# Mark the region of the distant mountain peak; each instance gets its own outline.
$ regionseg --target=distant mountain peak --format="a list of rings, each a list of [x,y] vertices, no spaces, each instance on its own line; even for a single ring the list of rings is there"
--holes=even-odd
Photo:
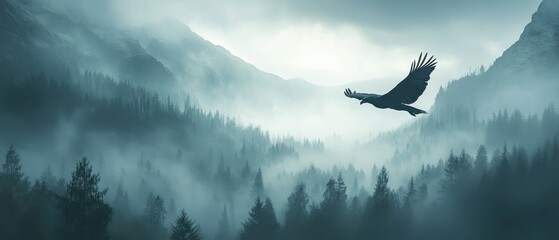
[[[559,0],[543,0],[517,41],[504,52],[486,72],[468,75],[449,84],[445,91],[440,91],[435,102],[433,114],[439,112],[444,115],[450,109],[467,106],[475,108],[479,116],[489,116],[494,112],[503,109],[513,110],[517,109],[525,113],[530,113],[534,114],[540,112],[550,104],[559,103],[557,95],[559,88],[559,82],[556,78],[559,74]]]
[[[544,0],[533,15],[532,20],[525,28],[518,41],[505,51],[501,57],[496,60],[494,66],[488,71],[503,70],[505,67],[509,71],[520,72],[524,71],[527,64],[532,66],[537,65],[543,68],[557,67],[559,64],[559,1],[555,0]]]

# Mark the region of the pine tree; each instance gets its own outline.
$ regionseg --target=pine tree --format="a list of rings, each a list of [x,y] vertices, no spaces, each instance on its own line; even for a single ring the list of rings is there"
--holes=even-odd
[[[266,198],[263,209],[264,217],[262,222],[264,227],[265,231],[269,233],[269,237],[266,239],[277,239],[279,235],[280,226],[277,220],[276,214],[274,209],[273,204],[270,198]]]
[[[307,222],[309,217],[309,213],[307,207],[309,203],[309,199],[306,190],[306,185],[302,183],[297,185],[294,190],[291,194],[288,199],[287,209],[285,215],[285,222],[284,227],[285,237],[288,239],[304,239],[304,226]]]
[[[404,198],[404,208],[409,209],[411,209],[417,200],[417,192],[414,181],[413,176],[408,183],[408,185]]]
[[[347,188],[341,175],[341,173],[335,181],[332,177],[327,183],[326,189],[323,195],[324,199],[321,203],[321,208],[327,211],[332,213],[336,212],[340,212],[346,209],[346,203],[347,197],[346,190]]]
[[[294,190],[291,194],[288,199],[287,209],[285,215],[285,226],[286,228],[302,226],[308,219],[308,215],[309,213],[307,207],[309,203],[309,199],[306,192],[306,188],[305,184],[301,183],[301,184],[297,185]]]
[[[13,146],[10,146],[6,154],[4,163],[0,172],[0,238],[11,239],[16,239],[21,238],[22,231],[17,227],[21,225],[18,218],[23,209],[22,203],[25,195],[27,195],[29,184],[28,178],[24,176],[21,165],[19,155]]]
[[[172,240],[199,240],[201,239],[198,227],[194,223],[187,215],[185,211],[182,210],[172,226],[172,232],[170,238]]]
[[[339,173],[336,184],[337,196],[337,200],[339,203],[342,211],[346,209],[347,205],[346,200],[347,202],[347,195],[346,190],[347,192],[347,186],[346,186],[341,174],[342,173]]]
[[[215,240],[227,240],[232,239],[231,235],[230,222],[227,212],[227,210],[225,206],[218,222],[218,227],[216,233]]]
[[[0,173],[0,191],[8,191],[18,195],[22,195],[28,191],[30,184],[28,179],[22,171],[22,165],[20,162],[20,158],[14,146],[10,146],[6,153],[5,157],[5,161],[2,166],[2,170]]]
[[[363,225],[361,227],[361,233],[368,238],[382,239],[393,238],[395,224],[394,217],[398,204],[395,196],[388,186],[389,178],[387,169],[383,166],[378,176],[373,195],[368,201],[366,206]]]
[[[260,168],[259,169],[255,177],[252,188],[252,195],[255,197],[263,197],[264,193],[264,188],[263,183],[262,172]]]
[[[250,167],[247,160],[246,162],[245,160],[245,165],[242,170],[241,173],[241,177],[246,181],[248,181],[251,174],[252,174],[251,171]]]
[[[264,204],[259,197],[257,197],[254,205],[251,209],[249,215],[249,219],[243,224],[243,228],[239,235],[239,240],[255,240],[268,239],[272,240],[277,238],[279,229],[279,224],[277,221],[271,200],[268,198]]]
[[[150,228],[154,230],[155,237],[160,236],[164,233],[165,229],[164,228],[164,224],[165,218],[167,213],[165,209],[164,201],[161,196],[157,195],[156,197],[153,193],[149,193],[149,194],[146,200],[146,204],[144,212],[147,222]]]
[[[427,200],[428,196],[428,189],[426,183],[422,183],[419,188],[418,193],[418,201],[419,203],[423,203]]]
[[[487,169],[488,162],[487,151],[484,145],[481,145],[478,149],[476,157],[474,163],[474,170],[477,176],[481,176]]]
[[[470,156],[466,154],[464,150],[463,150],[460,156],[456,156],[451,152],[450,156],[446,162],[444,171],[445,171],[444,177],[441,181],[441,188],[443,192],[447,193],[447,195],[451,195],[455,193],[461,189],[459,186],[465,183],[469,174],[471,169],[470,162]]]
[[[382,168],[377,178],[377,182],[376,182],[372,199],[372,203],[376,208],[380,208],[389,207],[388,205],[390,197],[391,192],[388,186],[389,179],[388,174],[386,167],[382,167]]]
[[[65,195],[60,199],[59,208],[65,222],[65,232],[63,238],[70,239],[85,239],[89,240],[106,239],[108,238],[106,229],[112,215],[112,210],[108,204],[103,200],[107,190],[100,191],[98,185],[100,178],[98,174],[94,174],[88,160],[84,158],[77,163],[71,179],[67,186]]]

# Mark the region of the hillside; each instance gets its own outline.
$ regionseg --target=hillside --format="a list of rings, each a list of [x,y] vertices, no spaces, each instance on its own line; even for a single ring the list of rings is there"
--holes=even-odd
[[[37,1],[17,1],[1,0],[1,29],[0,42],[4,43],[1,49],[5,57],[0,60],[0,76],[18,79],[42,73],[51,76],[63,76],[68,72],[78,75],[86,71],[100,72],[109,75],[118,81],[129,81],[157,92],[162,96],[170,96],[174,102],[183,102],[187,100],[205,110],[218,111],[236,119],[244,125],[258,125],[276,135],[288,134],[298,137],[326,138],[335,135],[343,137],[351,142],[356,138],[365,139],[383,129],[397,128],[405,114],[388,111],[368,111],[342,95],[343,87],[326,87],[313,85],[303,80],[286,80],[272,74],[264,72],[235,56],[221,46],[216,46],[195,33],[187,26],[174,19],[166,19],[139,26],[127,26],[94,22],[83,17],[77,12],[64,12]],[[375,91],[379,84],[371,81],[364,90]],[[388,80],[383,86],[392,82]]]
[[[559,71],[559,2],[551,0],[544,0],[532,17],[532,21],[527,24],[518,41],[510,47],[484,72],[459,79],[450,83],[444,91],[440,92],[433,109],[444,111],[445,107],[475,105],[477,115],[485,118],[500,109],[507,109],[511,110],[518,109],[523,112],[534,114],[540,112],[551,103],[559,104],[559,96],[557,92],[559,85],[557,78]]]
[[[551,0],[544,0],[533,15],[532,20],[525,28],[518,40],[499,57],[492,66],[467,75],[457,80],[450,82],[446,88],[441,88],[429,115],[411,124],[380,136],[372,144],[385,144],[393,146],[394,156],[390,159],[396,164],[407,164],[411,161],[435,163],[440,159],[446,157],[448,151],[437,151],[442,145],[447,149],[452,149],[456,152],[464,148],[472,152],[481,144],[487,144],[490,151],[506,143],[510,145],[520,144],[527,146],[542,144],[546,137],[551,139],[557,132],[554,124],[548,126],[547,130],[528,132],[529,127],[521,128],[521,122],[537,122],[555,114],[555,108],[549,107],[559,103],[559,82],[557,78],[559,72],[559,2]],[[505,129],[497,134],[493,131],[495,126]]]

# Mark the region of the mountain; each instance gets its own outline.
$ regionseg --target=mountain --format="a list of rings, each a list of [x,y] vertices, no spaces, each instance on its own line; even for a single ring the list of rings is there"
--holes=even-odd
[[[174,19],[166,19],[137,26],[124,26],[117,23],[109,24],[88,19],[78,12],[66,11],[51,7],[41,1],[20,1],[0,0],[2,25],[0,39],[3,57],[0,61],[0,76],[19,79],[43,73],[49,76],[63,77],[68,72],[79,75],[86,71],[105,73],[119,81],[129,81],[146,87],[157,92],[162,96],[169,96],[174,103],[188,101],[207,111],[218,111],[236,119],[244,125],[258,125],[276,135],[293,135],[297,137],[325,138],[334,134],[352,138],[366,138],[382,129],[395,128],[402,123],[401,116],[406,114],[389,111],[370,111],[343,96],[343,87],[327,87],[314,85],[302,80],[287,80],[263,71],[235,56],[221,46],[215,45],[199,36],[184,24]],[[379,85],[382,81],[370,81],[369,86]]]
[[[559,2],[554,0],[544,0],[532,17],[532,21],[527,25],[517,41],[510,47],[488,68],[467,75],[457,80],[450,82],[446,88],[441,88],[429,115],[413,123],[382,135],[370,144],[373,146],[381,143],[392,147],[394,154],[391,158],[392,162],[399,164],[408,164],[412,161],[422,163],[435,163],[440,159],[446,157],[448,151],[443,149],[453,149],[456,153],[463,148],[473,153],[479,145],[486,144],[490,151],[505,144],[510,145],[521,144],[525,146],[535,146],[558,134],[554,124],[540,123],[546,126],[539,131],[538,122],[554,122],[556,111],[553,105],[559,104],[559,82],[557,78],[559,74]],[[524,127],[532,124],[534,128]]]
[[[434,106],[435,110],[451,106],[470,105],[475,106],[478,116],[488,117],[494,112],[500,109],[519,110],[526,113],[536,113],[540,112],[551,103],[559,103],[559,96],[557,92],[559,85],[557,78],[559,71],[559,2],[552,0],[544,0],[532,17],[532,21],[526,26],[518,41],[510,47],[483,73],[468,76],[450,83],[446,89],[440,93]]]

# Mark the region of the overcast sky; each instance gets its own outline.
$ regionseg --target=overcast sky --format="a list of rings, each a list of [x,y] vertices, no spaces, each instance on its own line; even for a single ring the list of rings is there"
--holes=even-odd
[[[428,51],[438,58],[438,67],[432,76],[432,80],[424,98],[419,99],[430,104],[439,87],[450,80],[455,79],[482,65],[489,65],[508,47],[515,42],[542,0],[324,0],[129,0],[58,0],[67,4],[76,4],[103,18],[107,18],[105,13],[110,11],[121,20],[132,22],[136,24],[171,17],[179,19],[204,38],[227,49],[237,56],[263,70],[286,78],[302,78],[311,83],[322,85],[334,85],[365,80],[390,78],[397,82],[406,75],[412,60],[423,51]],[[391,83],[378,82],[384,86]]]
[[[365,80],[392,78],[396,81],[405,77],[412,61],[424,50],[436,55],[439,63],[425,96],[420,101],[420,105],[430,105],[439,87],[477,67],[490,64],[508,47],[516,41],[538,6],[541,0],[422,0],[277,0],[209,0],[203,1],[177,0],[169,3],[169,8],[174,8],[176,16],[204,38],[229,50],[246,61],[265,71],[276,74],[286,79],[299,77],[318,85],[333,85]],[[371,86],[368,90],[373,92],[376,86]]]
[[[412,60],[418,57],[419,53],[427,51],[438,58],[438,63],[425,94],[413,105],[422,109],[430,109],[440,86],[445,86],[447,82],[460,77],[482,65],[489,65],[517,40],[542,0],[292,0],[119,0],[51,0],[57,4],[81,8],[100,21],[140,24],[164,18],[177,18],[199,35],[213,43],[222,46],[235,55],[254,65],[261,70],[275,74],[286,79],[299,78],[318,85],[336,85],[365,80],[375,80],[356,91],[384,93],[407,75]],[[405,114],[399,119],[390,119],[390,123],[396,126],[410,118]]]

